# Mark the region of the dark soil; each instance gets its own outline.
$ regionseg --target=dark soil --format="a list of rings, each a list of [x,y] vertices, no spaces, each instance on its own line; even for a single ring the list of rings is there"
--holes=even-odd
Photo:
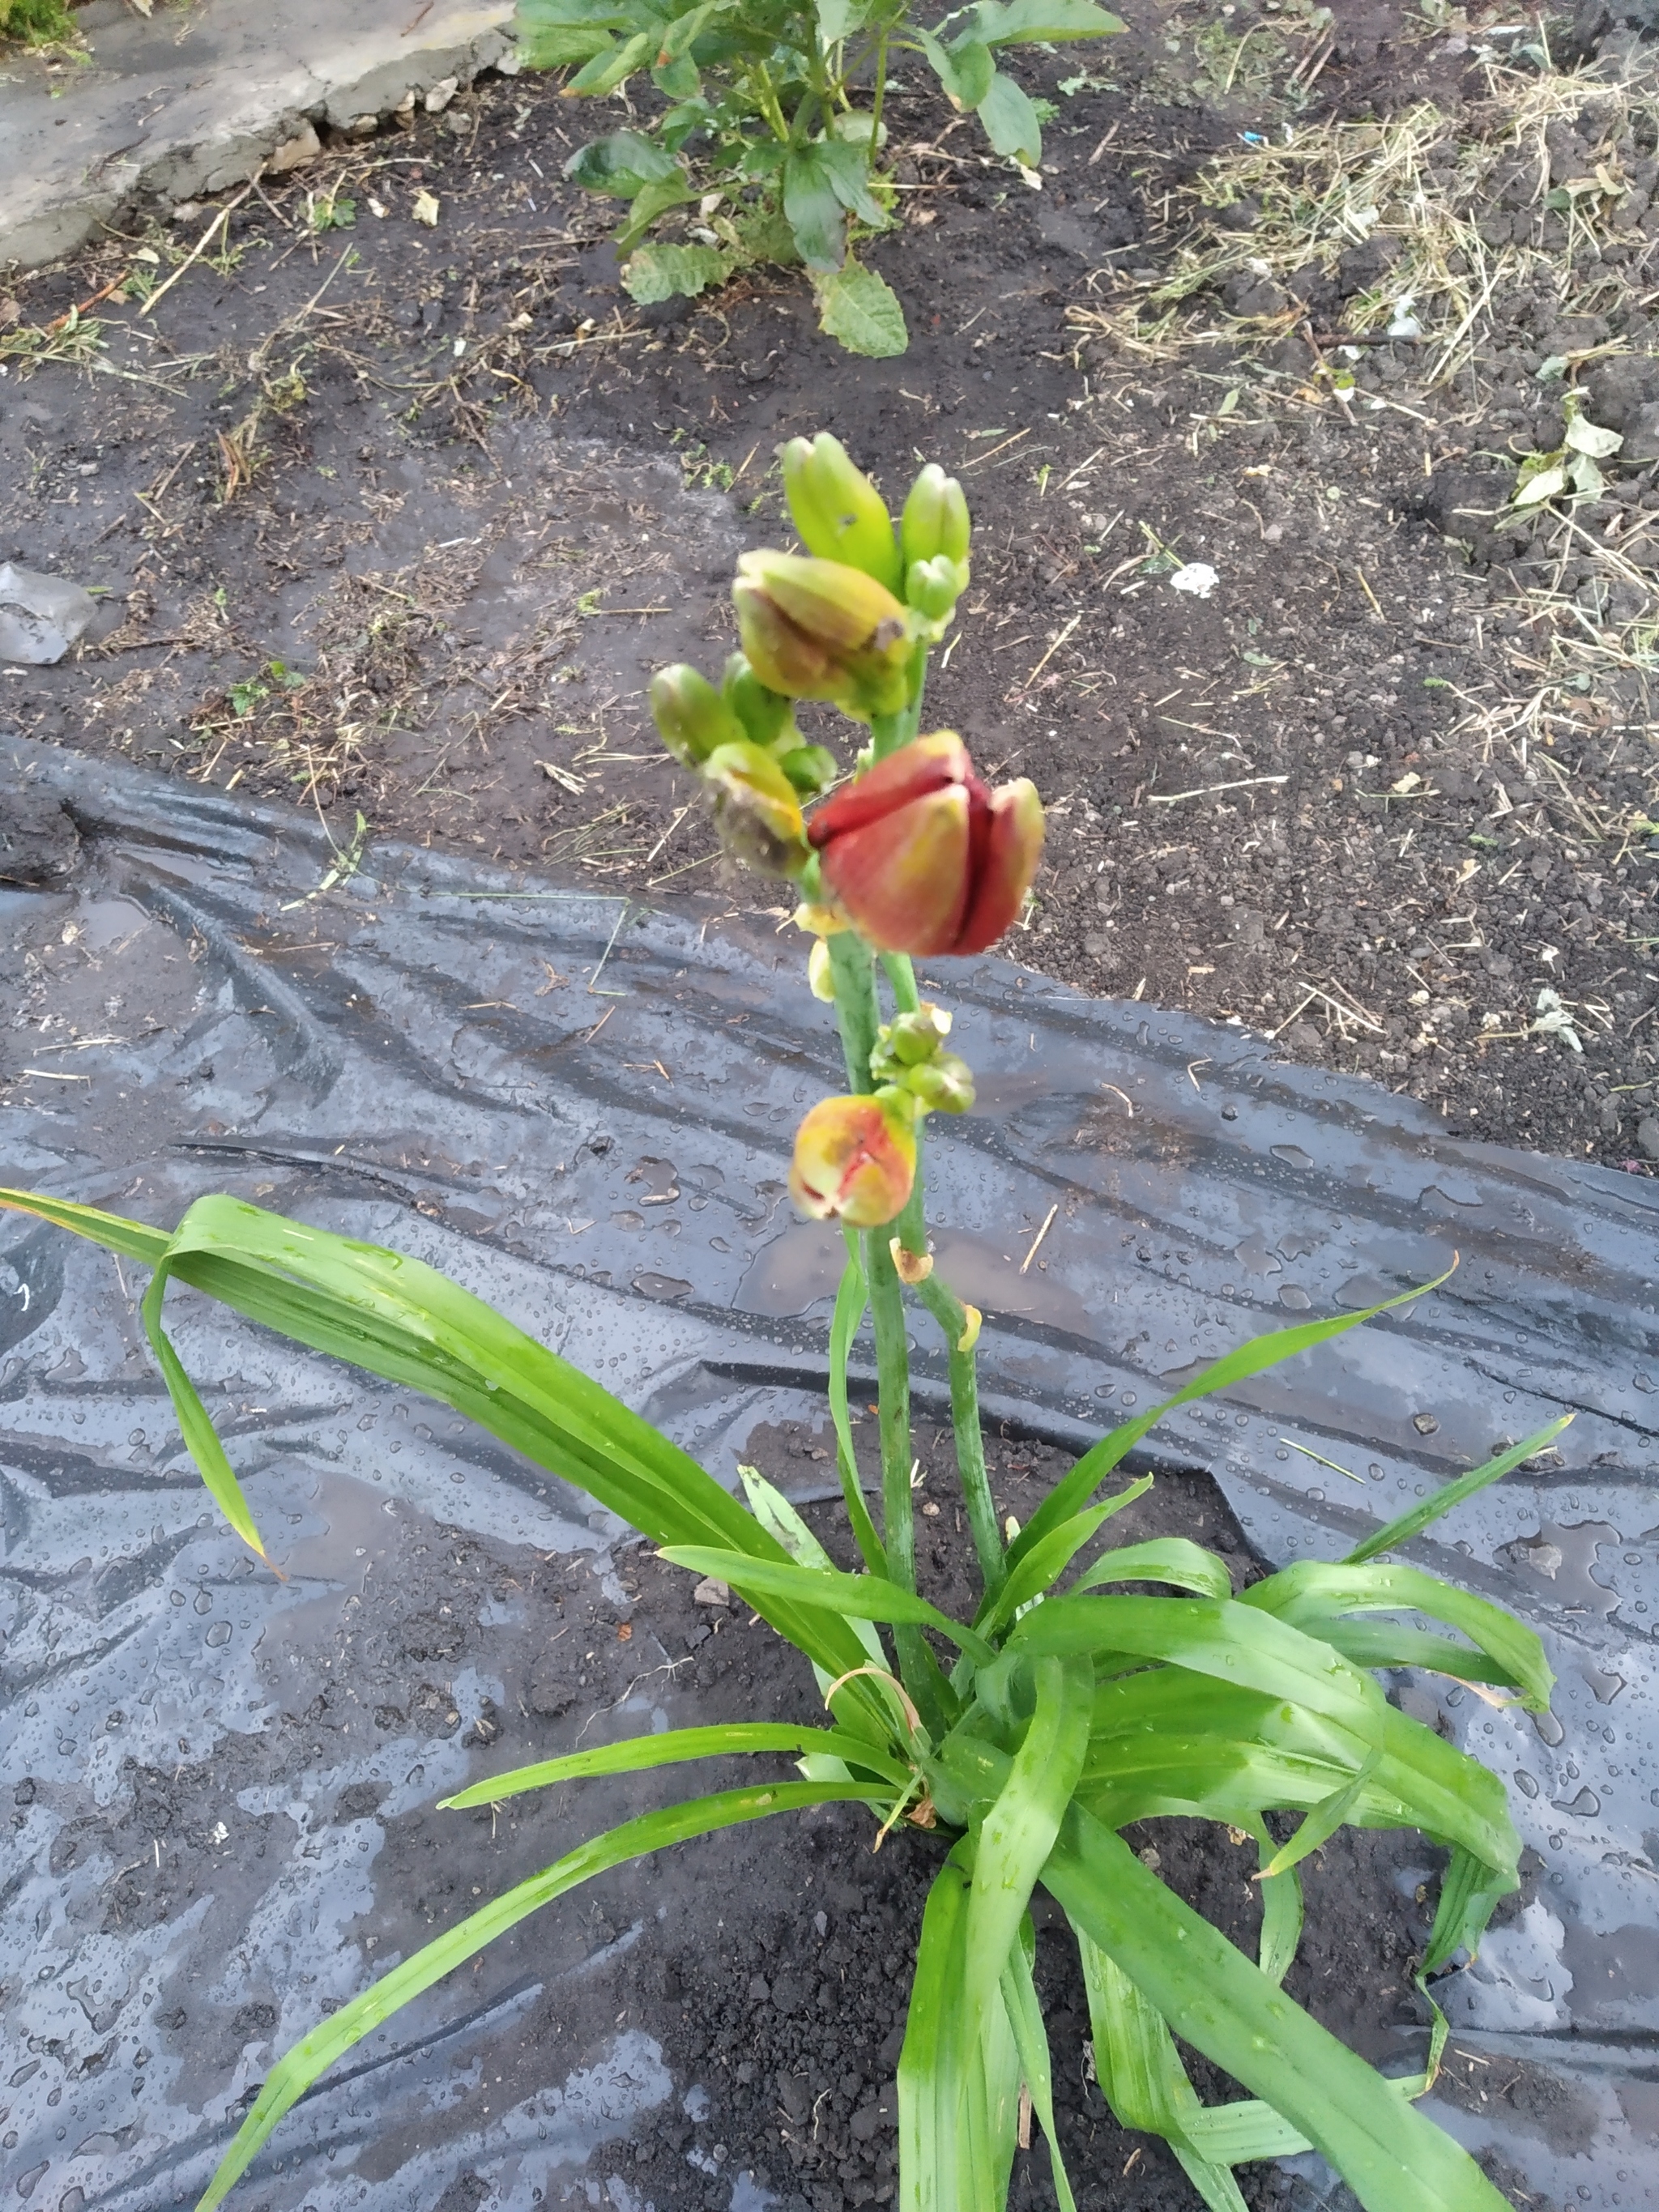
[[[123,1869],[107,1889],[103,1928],[129,1941],[201,1901],[210,1916],[191,1968],[156,1990],[151,2045],[183,2061],[196,2097],[212,2106],[242,2063],[246,2108],[293,1991],[277,1960],[252,1959],[233,2012],[203,1995],[218,1954],[243,1938],[240,1866],[266,1889],[269,1855],[309,1850],[343,1823],[385,1838],[374,1863],[374,1903],[341,1929],[348,1950],[398,1959],[590,1833],[653,1805],[769,1769],[735,1762],[532,1795],[461,1814],[380,1814],[385,1784],[329,1784],[380,1737],[465,1734],[475,1777],[639,1729],[638,1709],[615,1711],[641,1684],[670,1726],[742,1717],[814,1718],[817,1698],[806,1668],[738,1607],[695,1604],[692,1580],[637,1545],[575,1559],[514,1553],[398,1507],[389,1521],[369,1511],[365,1571],[334,1583],[331,1603],[258,1662],[283,1697],[276,1728],[228,1736],[219,1756],[166,1773],[129,1765],[108,1807],[64,1806],[52,1870],[107,1852]],[[871,1820],[856,1808],[832,1807],[687,1845],[603,1877],[521,1925],[350,2058],[374,2103],[455,2024],[506,2009],[483,2081],[457,2080],[470,2128],[546,2095],[550,2071],[587,2064],[623,2028],[642,2028],[662,2046],[674,2090],[651,2112],[600,2124],[592,2171],[622,2177],[612,2203],[725,2212],[744,2173],[790,2212],[826,2212],[892,2199],[896,2151],[895,2083],[914,1946],[941,1839],[903,1826],[872,1856]],[[1425,2037],[1410,1980],[1431,1921],[1437,1855],[1416,1836],[1344,1832],[1304,1868],[1308,1929],[1286,1986],[1340,2035],[1394,2071],[1420,2061]],[[1062,2135],[1079,2206],[1122,2212],[1183,2212],[1198,2200],[1160,2142],[1119,2130],[1084,2067],[1087,2006],[1063,1920],[1039,1897],[1038,1980],[1048,2016]],[[1159,1820],[1128,1832],[1181,1893],[1247,1948],[1255,1941],[1255,1855],[1199,1823]],[[1199,1475],[1167,1478],[1109,1525],[1116,1542],[1182,1532],[1227,1558],[1241,1588],[1262,1572],[1211,1483]],[[969,1603],[968,1559],[945,1437],[922,1434],[922,1568],[944,1603]],[[750,1445],[765,1472],[795,1495],[836,1554],[847,1554],[839,1500],[823,1503],[829,1431],[760,1429]],[[998,1510],[1027,1516],[1067,1463],[1048,1445],[997,1436],[988,1445]],[[38,2054],[73,2081],[121,2057],[90,2008],[86,2048]],[[1054,2203],[1042,2136],[1018,2160],[1012,2203],[1036,2209]],[[453,1685],[468,1665],[504,1677],[506,1696],[465,1720]],[[1291,2177],[1267,2166],[1240,2170],[1248,2202],[1261,2208],[1297,2203]],[[255,2170],[271,2183],[315,2133],[296,2112]],[[454,2139],[441,2094],[423,2127],[399,2120],[398,2152]],[[481,2212],[493,2185],[458,2170],[441,2205]],[[1188,2052],[1200,2094],[1223,2099],[1237,2087]],[[314,1534],[281,1564],[304,1577],[319,1556]],[[311,1841],[289,1814],[246,1808],[303,1799]],[[15,1790],[15,1824],[35,1818],[36,1784]],[[341,2115],[322,2122],[324,2147],[359,2132]],[[131,2059],[138,2100],[153,2050]],[[321,1995],[304,2013],[333,2011],[341,1999]]]
[[[564,863],[631,887],[753,903],[755,885],[726,881],[692,792],[657,748],[639,697],[650,667],[684,654],[715,665],[731,641],[724,586],[738,547],[779,535],[775,447],[792,433],[828,426],[892,487],[926,454],[962,471],[979,518],[969,622],[933,680],[929,719],[961,726],[986,769],[1032,774],[1051,809],[1039,910],[1018,949],[1082,988],[1183,1006],[1275,1033],[1281,1047],[1438,1101],[1451,1128],[1649,1170],[1658,1152],[1650,845],[1628,826],[1659,805],[1644,678],[1617,660],[1516,737],[1513,714],[1545,680],[1526,538],[1470,523],[1502,453],[1559,437],[1559,410],[1527,369],[1560,334],[1548,289],[1506,301],[1469,390],[1419,392],[1408,353],[1368,352],[1353,406],[1311,385],[1307,343],[1141,358],[1087,321],[1115,283],[1173,265],[1190,228],[1178,188],[1253,119],[1248,80],[1223,96],[1196,62],[1205,15],[1141,9],[1133,40],[1021,67],[1056,101],[1041,194],[986,161],[933,100],[894,99],[907,228],[870,251],[904,297],[914,342],[896,362],[856,362],[816,333],[805,288],[787,275],[640,312],[618,291],[606,209],[559,183],[562,161],[601,121],[533,77],[483,82],[443,115],[350,147],[244,201],[232,219],[233,266],[195,265],[155,308],[96,305],[117,380],[52,363],[6,387],[0,550],[107,593],[102,641],[58,669],[0,678],[0,726],[322,807],[347,852],[356,827],[468,845],[504,860]],[[1319,76],[1317,118],[1478,90],[1469,49],[1389,9],[1346,10]],[[15,287],[23,320],[42,326],[136,263],[127,238]],[[1657,213],[1633,228],[1606,336],[1649,348]],[[1659,508],[1655,466],[1622,471],[1602,507],[1617,522]],[[1171,592],[1153,543],[1220,572],[1209,601]],[[1559,993],[1584,1048],[1529,1030],[1543,987]],[[1332,331],[1373,270],[1358,264],[1310,305]],[[1638,357],[1608,404],[1636,406],[1653,365]],[[349,229],[314,228],[330,193],[353,204]],[[435,229],[412,219],[416,192],[440,200]]]

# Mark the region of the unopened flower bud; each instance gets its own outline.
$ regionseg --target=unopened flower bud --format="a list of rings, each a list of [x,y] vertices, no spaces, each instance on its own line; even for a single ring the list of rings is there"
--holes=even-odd
[[[714,688],[696,668],[681,663],[659,671],[651,679],[648,696],[653,716],[665,747],[685,766],[697,769],[718,747],[744,738],[744,728]]]
[[[832,701],[857,720],[897,712],[907,702],[912,636],[907,611],[884,586],[860,570],[830,561],[758,551],[740,556],[733,596],[744,649],[756,676],[771,690],[795,697]]]
[[[803,798],[814,798],[836,780],[840,769],[834,753],[823,745],[800,745],[775,754],[780,766],[793,788]]]
[[[809,858],[799,802],[795,791],[772,756],[748,740],[721,745],[703,763],[702,772],[714,795],[715,823],[723,845],[737,857],[765,874],[796,876]]]
[[[871,480],[855,466],[839,441],[826,432],[810,441],[796,437],[782,447],[781,460],[786,495],[797,532],[810,554],[854,567],[896,592],[902,572],[898,546],[887,507]]]
[[[1043,839],[1043,811],[1034,786],[1024,778],[991,791],[975,775],[965,746],[955,732],[943,732],[920,738],[889,756],[828,801],[814,816],[807,835],[818,853],[823,882],[866,939],[879,949],[926,957],[979,952],[991,945],[1018,917],[1036,870]]]
[[[900,1081],[924,1111],[968,1112],[975,1104],[975,1092],[972,1073],[967,1063],[957,1054],[945,1053],[905,1071]]]
[[[933,1057],[954,1025],[951,1013],[930,1001],[924,1001],[914,1010],[898,1015],[880,1028],[872,1060],[902,1068],[913,1066]]]
[[[907,604],[917,613],[935,624],[947,622],[969,580],[966,563],[957,563],[942,554],[927,562],[913,562],[908,568],[905,592]]]
[[[975,1348],[981,1329],[983,1316],[981,1310],[970,1304],[965,1304],[963,1310],[965,1319],[964,1330],[957,1341],[956,1349],[958,1353],[966,1353]],[[1011,1530],[1010,1538],[1018,1531],[1016,1522]]]
[[[851,1227],[876,1227],[892,1220],[908,1203],[915,1175],[916,1146],[908,1102],[890,1091],[872,1096],[833,1097],[810,1109],[797,1132],[790,1178],[790,1194],[801,1211],[814,1218],[839,1218]]]
[[[745,655],[736,652],[728,657],[723,676],[720,698],[742,726],[739,734],[763,746],[771,747],[793,730],[793,700],[765,686],[755,674]]]
[[[901,524],[901,548],[906,574],[914,562],[928,562],[941,556],[963,566],[963,588],[966,584],[971,527],[967,503],[961,485],[936,464],[927,464],[917,477],[907,498]]]

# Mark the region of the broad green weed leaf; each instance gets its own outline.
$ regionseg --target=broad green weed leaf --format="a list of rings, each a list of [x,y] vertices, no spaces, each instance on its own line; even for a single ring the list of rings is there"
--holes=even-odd
[[[919,35],[924,52],[948,97],[959,110],[975,109],[989,91],[995,64],[989,48],[979,39],[966,38],[948,47],[930,33],[921,32]]]
[[[641,33],[605,52],[596,53],[568,82],[563,89],[568,94],[600,97],[616,89],[632,73],[650,64],[655,42],[651,33]]]
[[[836,276],[815,282],[821,328],[850,352],[869,358],[889,358],[902,354],[908,347],[908,333],[899,300],[878,273],[849,258]]]
[[[1127,27],[1121,19],[1087,0],[980,0],[975,12],[978,37],[989,46],[1023,42],[1048,42],[1124,33]]]
[[[632,200],[647,184],[663,182],[682,173],[672,154],[636,131],[623,131],[586,143],[565,164],[564,175],[586,190]]]
[[[810,270],[829,272],[840,270],[845,257],[846,213],[832,179],[823,144],[813,144],[787,156],[783,166],[783,209],[801,258]]]
[[[693,198],[686,174],[678,167],[673,176],[646,182],[633,198],[625,219],[614,235],[613,244],[620,254],[630,251],[660,215]],[[696,246],[687,247],[669,246],[648,250],[654,253],[702,255],[715,250]],[[703,282],[718,281],[732,265],[726,257],[720,257],[723,264],[717,276],[705,278]],[[624,276],[624,286],[638,299],[630,278],[631,271]],[[684,268],[684,264],[669,263],[670,272]]]
[[[869,191],[869,158],[866,147],[841,137],[825,138],[816,149],[832,188],[842,205],[862,222],[873,228],[887,228],[890,218]]]
[[[1012,78],[996,71],[975,110],[995,152],[1035,170],[1040,162],[1042,151],[1041,125],[1036,109],[1023,88]]]
[[[520,0],[512,26],[521,66],[539,70],[557,68],[581,63],[610,47],[611,29],[634,27],[629,9],[609,0]]]
[[[732,271],[732,258],[717,248],[699,245],[655,244],[639,246],[629,258],[623,275],[624,288],[637,302],[649,304],[678,296],[696,296],[711,284],[721,283]]]

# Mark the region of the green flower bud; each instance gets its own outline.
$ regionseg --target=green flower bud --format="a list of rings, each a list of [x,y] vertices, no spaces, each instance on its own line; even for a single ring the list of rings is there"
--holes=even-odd
[[[743,725],[696,668],[681,663],[659,671],[651,679],[648,695],[652,714],[666,749],[685,766],[697,769],[718,747],[742,739],[745,734]]]
[[[836,780],[840,768],[834,754],[823,745],[799,745],[774,755],[792,786],[804,798],[814,798]]]
[[[886,1079],[902,1079],[902,1072],[934,1058],[952,1027],[953,1016],[931,1001],[924,1001],[917,1009],[899,1015],[879,1029],[871,1059],[872,1070]]]
[[[891,519],[876,487],[853,463],[837,439],[822,432],[811,441],[800,437],[787,442],[781,456],[786,495],[795,526],[809,554],[856,568],[896,592],[902,571]]]
[[[912,562],[931,561],[942,555],[963,566],[963,586],[965,589],[971,527],[966,500],[958,481],[946,476],[938,464],[928,464],[916,478],[905,503],[901,526],[902,558],[907,574]]]
[[[768,688],[755,673],[745,655],[739,651],[730,655],[725,667],[720,696],[742,726],[742,734],[755,743],[769,748],[793,729],[793,702],[787,696]]]
[[[905,595],[908,605],[932,623],[942,624],[947,621],[968,581],[967,566],[941,554],[928,561],[913,561],[908,568]]]
[[[902,1079],[903,1088],[911,1093],[923,1111],[940,1110],[957,1114],[970,1110],[976,1097],[972,1074],[966,1062],[954,1054],[942,1053],[934,1059],[907,1070]]]

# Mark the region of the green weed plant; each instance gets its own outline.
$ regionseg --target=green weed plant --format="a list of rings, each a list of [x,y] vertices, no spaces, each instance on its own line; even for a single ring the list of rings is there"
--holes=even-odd
[[[627,203],[614,242],[626,255],[623,286],[641,304],[702,293],[757,263],[805,265],[817,295],[822,328],[850,352],[879,357],[903,353],[908,340],[901,303],[884,278],[855,256],[855,242],[895,228],[895,190],[884,166],[885,94],[894,58],[913,56],[933,73],[953,110],[975,112],[994,151],[1035,173],[1042,156],[1039,108],[997,62],[1008,46],[1098,37],[1124,30],[1122,21],[1088,0],[978,0],[925,28],[907,0],[520,0],[514,28],[526,65],[574,70],[562,89],[574,96],[609,97],[645,76],[660,98],[648,122],[598,137],[578,150],[565,173],[589,190]]]

